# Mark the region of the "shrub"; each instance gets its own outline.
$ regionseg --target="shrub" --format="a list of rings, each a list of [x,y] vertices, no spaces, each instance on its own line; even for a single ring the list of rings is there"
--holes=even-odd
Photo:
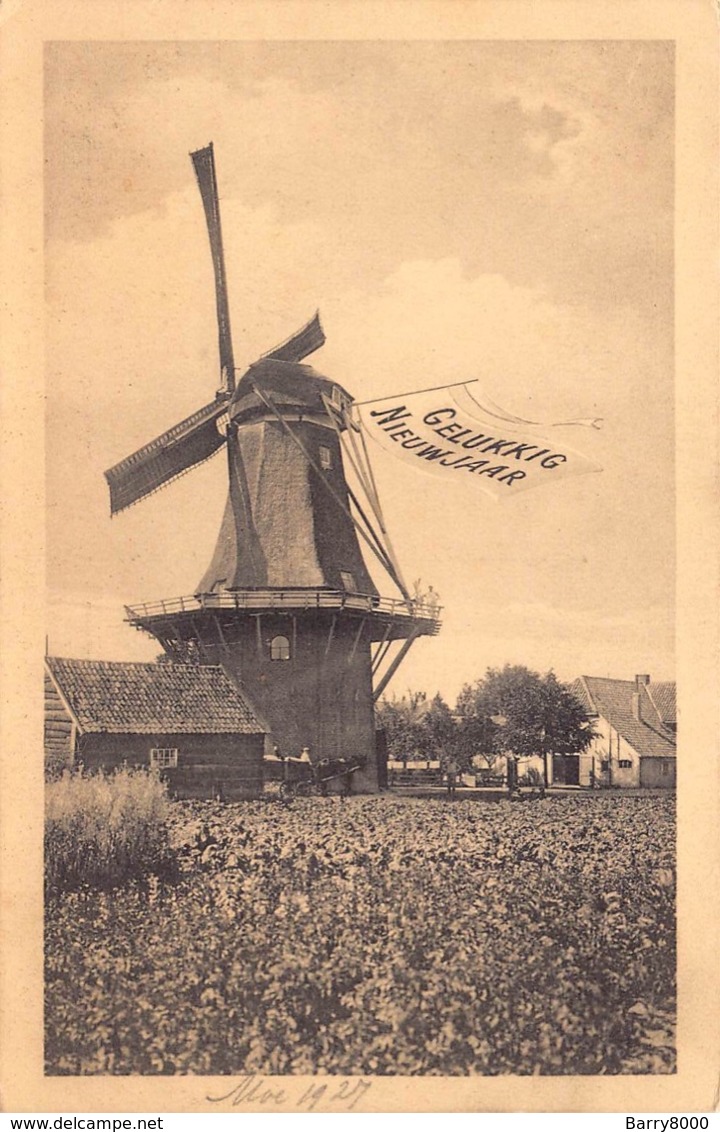
[[[67,770],[58,781],[46,783],[45,834],[45,887],[49,896],[86,885],[97,888],[113,888],[129,880],[154,875],[167,876],[172,867],[172,855],[169,848],[167,826],[169,807],[166,788],[157,775],[146,771],[122,768],[109,775],[100,773],[89,776]]]
[[[54,781],[60,778],[65,771],[69,770],[70,763],[67,753],[54,751],[45,753],[44,767],[45,779],[48,781]]]

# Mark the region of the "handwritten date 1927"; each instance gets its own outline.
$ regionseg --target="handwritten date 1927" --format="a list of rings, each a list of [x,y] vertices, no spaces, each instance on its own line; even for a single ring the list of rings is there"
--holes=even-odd
[[[372,1082],[361,1078],[356,1080],[347,1078],[331,1084],[314,1083],[307,1087],[295,1091],[291,1088],[277,1085],[260,1075],[251,1074],[236,1079],[231,1089],[219,1096],[206,1096],[207,1101],[214,1104],[224,1104],[234,1107],[245,1106],[294,1108],[303,1111],[330,1109],[338,1111],[353,1111],[372,1087]]]

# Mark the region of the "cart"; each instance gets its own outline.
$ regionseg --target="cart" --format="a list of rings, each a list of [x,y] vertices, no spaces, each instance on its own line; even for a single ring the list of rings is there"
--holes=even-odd
[[[328,784],[334,781],[344,780],[344,788],[341,796],[348,796],[351,792],[351,775],[364,767],[366,759],[352,758],[323,759],[314,765],[300,764],[306,773],[296,778],[286,775],[280,787],[280,796],[284,801],[297,797],[324,796],[328,793]]]

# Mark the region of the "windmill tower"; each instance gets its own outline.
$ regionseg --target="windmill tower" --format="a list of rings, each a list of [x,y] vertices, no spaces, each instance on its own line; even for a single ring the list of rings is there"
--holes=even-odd
[[[144,498],[226,446],[230,489],[212,563],[191,596],[126,608],[128,622],[155,637],[169,656],[219,665],[244,690],[268,725],[271,743],[290,755],[308,746],[312,758],[365,758],[365,769],[354,776],[356,789],[377,789],[374,705],[415,639],[439,629],[438,610],[410,598],[387,535],[363,436],[354,419],[351,394],[301,362],[326,341],[318,315],[286,342],[258,359],[236,383],[213,150],[212,145],[191,155],[204,206],[215,273],[221,380],[214,400],[106,472],[113,514]],[[399,594],[386,598],[377,591],[362,555],[360,540],[381,564]],[[345,463],[352,467],[357,482],[354,491],[346,477]]]

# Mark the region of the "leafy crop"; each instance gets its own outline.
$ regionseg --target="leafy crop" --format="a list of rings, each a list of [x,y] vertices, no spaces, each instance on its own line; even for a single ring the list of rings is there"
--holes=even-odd
[[[183,865],[178,885],[151,884],[148,893],[131,886],[110,895],[88,890],[67,894],[48,910],[46,949],[46,1069],[51,1074],[288,1073],[385,1074],[600,1074],[673,1072],[674,978],[674,800],[589,795],[519,804],[386,798],[300,799],[287,808],[264,803],[180,803],[172,807],[172,839]]]

